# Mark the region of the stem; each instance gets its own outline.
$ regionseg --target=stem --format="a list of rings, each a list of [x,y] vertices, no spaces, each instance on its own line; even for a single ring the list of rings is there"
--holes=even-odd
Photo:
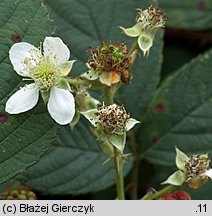
[[[164,194],[168,192],[170,192],[176,189],[177,187],[178,186],[170,185],[164,188],[159,191],[156,192],[152,194],[148,194],[148,193],[141,199],[143,200],[152,200],[156,199],[160,197]]]
[[[100,82],[92,80],[88,80],[78,79],[67,78],[66,80],[67,80],[69,84],[74,85],[82,85],[87,86],[91,88],[97,89],[98,88],[102,88],[103,86]]]
[[[114,93],[112,89],[112,87],[106,87],[104,92],[106,105],[110,105],[114,103],[113,96],[114,98]]]
[[[138,47],[137,38],[132,45],[131,50],[130,48],[129,54],[132,55],[135,50],[139,48]]]
[[[122,172],[123,168],[122,154],[115,146],[114,151],[114,162],[116,174],[116,179],[117,195],[117,199],[121,200],[125,200],[124,186],[123,171]],[[109,105],[113,104],[114,102],[113,98],[117,88],[118,87],[115,86],[111,87],[106,87],[105,90],[104,94],[105,96],[106,104]]]
[[[138,177],[140,165],[140,156],[139,149],[137,145],[135,137],[135,133],[134,132],[130,132],[128,138],[129,140],[129,144],[134,157],[132,170],[131,173],[131,177],[132,187],[130,191],[130,194],[131,200],[137,200],[138,198]]]
[[[116,147],[114,151],[115,155],[114,161],[115,165],[116,175],[117,193],[117,199],[120,200],[125,200],[124,185],[123,175],[122,170],[123,165],[122,156],[121,152],[120,152]]]

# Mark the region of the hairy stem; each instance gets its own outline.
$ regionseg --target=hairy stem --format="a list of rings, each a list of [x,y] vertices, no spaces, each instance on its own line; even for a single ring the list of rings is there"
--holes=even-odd
[[[122,164],[123,166],[122,155],[121,153],[116,147],[114,151],[115,155],[114,159],[116,175],[117,192],[117,199],[121,200],[125,200],[124,185],[123,175],[122,171],[123,167]]]
[[[177,188],[177,186],[171,185],[168,186],[164,188],[159,191],[155,192],[151,194],[147,193],[142,199],[143,200],[153,200],[159,198],[165,194],[165,193],[173,191]]]
[[[132,186],[130,190],[130,198],[133,200],[137,200],[138,198],[138,178],[140,166],[140,156],[139,149],[136,142],[135,137],[135,133],[133,132],[131,132],[128,137],[130,147],[134,157],[132,170],[131,173],[131,178]]]
[[[138,49],[138,47],[137,38],[132,45],[130,50],[129,53],[131,55],[132,55],[134,51]]]
[[[113,99],[114,95],[113,89],[110,87],[106,87],[104,92],[105,96],[105,101],[106,105],[110,105],[114,103]]]
[[[124,185],[123,172],[123,168],[122,153],[116,148],[114,148],[114,162],[116,174],[116,179],[117,195],[117,199],[121,200],[125,200]],[[106,87],[105,90],[105,101],[107,105],[110,105],[114,103],[113,98],[115,93],[117,89],[117,86],[113,86],[111,87]]]
[[[103,88],[103,86],[100,82],[92,80],[88,80],[78,79],[67,78],[66,80],[67,80],[69,84],[74,85],[83,85],[93,89]]]

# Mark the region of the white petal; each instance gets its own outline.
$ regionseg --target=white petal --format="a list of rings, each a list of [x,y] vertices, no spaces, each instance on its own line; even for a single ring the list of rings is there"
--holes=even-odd
[[[29,59],[28,66],[30,66],[32,67],[36,65],[36,61],[38,61],[41,55],[39,49],[28,43],[24,42],[19,42],[21,43],[15,43],[11,48],[9,52],[9,57],[14,69],[18,74],[22,76],[26,76],[30,77],[27,67],[24,63],[24,61],[27,57]]]
[[[130,28],[126,28],[126,29],[120,26],[121,29],[127,36],[132,37],[138,37],[141,33],[141,27],[140,23],[138,23],[136,24]]]
[[[16,114],[20,113],[25,112],[31,109],[37,104],[39,97],[39,89],[37,85],[33,83],[34,84],[30,84],[22,88],[10,97],[6,104],[6,109],[5,107],[6,112],[10,113],[11,114]]]
[[[137,123],[141,123],[135,119],[131,118],[127,121],[126,127],[126,131],[128,131],[134,127]]]
[[[207,170],[203,175],[206,176],[210,177],[212,180],[212,169]]]
[[[63,125],[67,124],[71,122],[74,116],[75,112],[75,101],[73,96],[69,91],[55,87],[52,87],[50,93],[50,97],[47,105],[48,109],[49,112],[51,116],[58,124]]]
[[[60,38],[56,37],[46,37],[44,40],[43,47],[45,56],[49,56],[53,62],[60,64],[61,63],[65,63],[70,57],[70,52],[68,48],[63,42]]]

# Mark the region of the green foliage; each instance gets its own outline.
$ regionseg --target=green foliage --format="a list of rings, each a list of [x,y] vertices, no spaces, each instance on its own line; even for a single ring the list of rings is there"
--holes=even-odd
[[[169,166],[173,166],[175,162],[175,146],[176,146],[188,155],[200,153],[211,152],[211,142],[212,144],[211,128],[212,120],[211,122],[212,80],[211,72],[212,62],[212,49],[204,54],[199,56],[195,59],[165,80],[162,86],[158,90],[145,117],[145,121],[143,123],[141,142],[147,144],[144,146],[147,150],[143,153],[145,158],[153,163]],[[152,144],[153,138],[155,135],[159,139],[156,143]]]
[[[0,48],[0,110],[2,118],[6,121],[1,121],[0,128],[0,184],[13,177],[38,161],[40,157],[49,147],[56,136],[56,128],[55,124],[48,115],[44,106],[42,103],[37,106],[37,108],[27,113],[18,115],[7,115],[4,110],[7,99],[25,83],[21,83],[21,78],[14,71],[8,57],[9,50],[13,43],[13,40],[17,40],[21,39],[38,46],[45,36],[49,34],[53,31],[53,25],[47,18],[47,10],[41,5],[40,1],[34,0],[30,0],[16,1],[12,0],[4,1],[0,1],[0,35],[1,39]]]
[[[181,28],[191,30],[204,30],[211,29],[212,27],[212,4],[211,0],[196,0],[188,1],[180,0],[176,1],[164,0],[159,0],[159,6],[164,10],[167,12],[168,19],[168,23],[167,25],[172,28]]]
[[[211,131],[212,83],[211,69],[212,65],[212,50],[198,57],[180,69],[165,80],[155,93],[160,80],[160,74],[162,62],[163,36],[163,31],[159,31],[155,37],[154,44],[147,59],[142,57],[142,52],[137,58],[134,65],[128,70],[134,75],[130,86],[122,85],[117,94],[115,100],[118,104],[124,104],[131,116],[142,122],[136,137],[144,159],[150,163],[167,167],[175,166],[175,147],[179,148],[188,155],[207,152],[212,153],[211,145],[212,141]],[[0,125],[0,183],[4,182],[23,171],[17,178],[42,194],[61,195],[75,195],[99,191],[115,183],[114,164],[110,161],[103,165],[107,157],[102,151],[83,117],[72,131],[69,126],[61,128],[58,137],[53,146],[45,155],[43,159],[26,171],[24,170],[38,161],[43,153],[47,150],[56,136],[56,125],[50,118],[42,101],[35,109],[24,114],[9,116],[5,123]],[[44,0],[50,11],[50,16],[57,26],[56,35],[62,38],[72,51],[72,59],[78,60],[74,67],[74,76],[89,70],[84,66],[90,54],[86,51],[89,46],[97,47],[102,42],[119,42],[126,41],[129,48],[134,41],[122,34],[118,26],[129,27],[135,24],[136,8],[145,8],[149,5],[149,1],[97,0]],[[10,0],[6,1],[0,0],[0,34],[4,39],[0,46],[0,96],[0,112],[4,112],[5,103],[9,97],[23,85],[20,78],[13,70],[8,57],[9,50],[13,43],[11,35],[19,36],[22,40],[38,46],[45,36],[50,35],[53,30],[52,24],[47,18],[45,9],[38,0]],[[166,11],[169,19],[168,26],[172,28],[182,28],[192,30],[204,30],[212,28],[212,5],[211,0],[177,1],[159,0],[159,7]],[[128,159],[124,166],[124,174],[128,173],[132,165],[132,161]],[[197,193],[193,192],[198,199]],[[212,196],[206,195],[207,199]],[[178,165],[183,161],[178,161]]]
[[[107,155],[104,154],[100,148],[96,140],[89,129],[89,126],[85,120],[78,123],[71,132],[69,127],[62,128],[59,136],[54,145],[55,147],[39,162],[19,177],[20,180],[33,188],[46,194],[59,194],[63,195],[72,194],[78,194],[98,191],[108,187],[115,182],[115,174],[113,160],[103,164],[107,159]],[[125,176],[131,166],[131,161],[129,160],[124,164],[125,170]]]

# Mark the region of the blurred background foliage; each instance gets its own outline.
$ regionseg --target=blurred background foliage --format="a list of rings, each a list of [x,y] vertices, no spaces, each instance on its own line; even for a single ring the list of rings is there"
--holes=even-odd
[[[44,0],[50,13],[49,17],[53,20],[56,26],[54,35],[61,37],[71,50],[72,54],[71,58],[77,60],[72,76],[86,71],[85,63],[89,55],[87,51],[89,46],[97,46],[103,41],[110,41],[114,42],[123,41],[127,42],[129,47],[134,41],[121,34],[118,26],[130,27],[134,22],[136,14],[135,8],[145,8],[151,4],[157,5],[167,12],[168,22],[165,31],[159,31],[148,59],[144,59],[140,54],[131,70],[134,76],[131,86],[125,86],[121,88],[116,98],[116,102],[124,104],[132,116],[142,121],[141,125],[136,127],[135,132],[128,137],[131,151],[135,154],[135,160],[129,159],[125,167],[126,178],[125,179],[127,198],[135,198],[134,188],[137,181],[138,197],[142,197],[151,187],[161,188],[160,183],[175,170],[175,150],[173,146],[177,146],[188,154],[208,152],[212,158],[212,84],[212,53],[211,49],[212,41],[212,0],[177,1],[161,0],[156,1],[142,0],[59,0]],[[16,178],[29,186],[37,192],[40,199],[73,199],[114,199],[115,195],[113,163],[102,165],[106,158],[99,148],[95,139],[87,128],[86,123],[83,118],[72,132],[69,127],[61,127],[59,135],[53,146],[38,163]],[[189,190],[193,199],[212,199],[211,182],[197,190]],[[131,143],[137,143],[136,147]]]

